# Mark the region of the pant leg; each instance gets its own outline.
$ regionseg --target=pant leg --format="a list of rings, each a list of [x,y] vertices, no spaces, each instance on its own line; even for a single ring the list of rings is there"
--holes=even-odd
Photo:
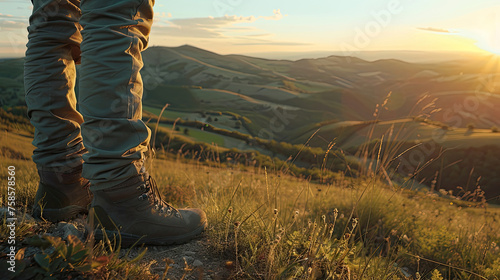
[[[81,0],[82,16],[80,22],[83,26],[81,47],[82,55],[82,62],[80,74],[80,84],[79,108],[85,121],[81,128],[85,146],[89,151],[84,156],[83,176],[91,181],[91,191],[99,190],[122,183],[128,179],[144,172],[143,167],[151,132],[142,120],[142,103],[143,85],[139,71],[143,66],[141,53],[147,46],[153,15],[153,0],[117,0],[113,1],[91,0]]]
[[[76,101],[74,89],[76,74],[75,63],[79,60],[81,36],[80,32],[81,28],[78,22],[81,14],[79,7],[79,0],[33,0],[33,11],[30,21],[28,41],[25,62],[25,83],[26,101],[28,108],[28,115],[35,128],[35,135],[33,144],[36,148],[33,155],[33,159],[39,170],[66,172],[82,167],[82,155],[85,151],[80,131],[80,126],[83,121],[82,116],[76,110]]]

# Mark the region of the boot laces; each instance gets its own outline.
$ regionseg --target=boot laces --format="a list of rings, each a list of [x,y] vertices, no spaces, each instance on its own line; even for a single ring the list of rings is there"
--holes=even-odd
[[[161,194],[154,179],[150,175],[144,185],[139,186],[146,191],[139,197],[140,200],[147,199],[151,202],[151,205],[154,205],[154,209],[160,213],[164,213],[168,216],[173,214],[179,218],[181,217],[180,213],[177,209],[166,202],[162,199]]]

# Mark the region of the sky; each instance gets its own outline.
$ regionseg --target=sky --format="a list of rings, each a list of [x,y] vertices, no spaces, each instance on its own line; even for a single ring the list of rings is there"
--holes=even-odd
[[[367,51],[422,51],[445,52],[486,52],[500,54],[500,6],[498,0],[418,0],[349,0],[308,0],[190,0],[166,1],[156,0],[155,17],[150,40],[150,46],[176,46],[188,44],[222,54],[239,54],[333,52],[349,55]],[[28,19],[32,8],[31,1],[9,0],[0,0],[0,57],[19,57],[24,55],[26,42]]]

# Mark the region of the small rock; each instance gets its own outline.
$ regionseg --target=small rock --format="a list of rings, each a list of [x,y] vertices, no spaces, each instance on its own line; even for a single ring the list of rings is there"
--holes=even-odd
[[[191,251],[185,251],[184,254],[188,256],[192,256],[196,254],[195,252]]]
[[[203,266],[203,263],[199,260],[195,260],[192,265],[195,267],[199,267]]]
[[[64,231],[64,230],[68,225],[68,223],[63,221],[61,222],[59,222],[56,226],[56,230],[60,231]]]
[[[65,222],[61,222],[59,223],[58,224],[56,230],[60,232],[61,232],[63,239],[65,239],[66,240],[69,235],[75,235],[77,238],[82,239],[83,239],[83,232],[79,231],[73,224]]]
[[[400,269],[400,270],[404,276],[408,278],[412,276],[411,272],[410,271],[407,267],[403,267],[401,268]]]

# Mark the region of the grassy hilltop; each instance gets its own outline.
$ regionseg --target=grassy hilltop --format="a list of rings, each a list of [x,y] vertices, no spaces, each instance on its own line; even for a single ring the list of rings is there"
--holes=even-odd
[[[294,61],[261,59],[237,55],[220,55],[189,46],[175,48],[153,47],[144,52],[144,118],[154,133],[155,160],[149,163],[164,197],[175,205],[200,207],[207,211],[210,227],[204,239],[210,256],[223,261],[218,267],[195,268],[188,264],[177,273],[173,268],[165,279],[184,275],[194,278],[217,270],[221,279],[500,279],[500,208],[493,203],[498,202],[500,136],[496,123],[500,116],[496,87],[497,67],[483,60],[455,61],[438,64],[418,64],[392,60],[366,61],[351,57],[332,57]],[[76,246],[74,240],[43,242],[33,237],[50,231],[50,225],[27,220],[16,234],[28,253],[43,245],[59,248],[49,257],[53,260],[61,259],[56,267],[45,266],[44,260],[28,256],[18,264],[31,274],[106,278],[113,269],[115,279],[134,278],[153,279],[161,274],[151,264],[169,265],[165,259],[138,258],[132,263],[110,247],[88,241],[78,245],[82,253],[78,260],[62,259],[57,255],[64,246]],[[38,177],[31,159],[33,130],[25,116],[22,80],[22,59],[0,60],[0,179],[7,179],[7,166],[16,165],[18,185],[16,200],[21,210],[32,207]],[[4,242],[8,232],[4,219],[1,238]],[[2,192],[2,205],[6,204],[5,192]]]

